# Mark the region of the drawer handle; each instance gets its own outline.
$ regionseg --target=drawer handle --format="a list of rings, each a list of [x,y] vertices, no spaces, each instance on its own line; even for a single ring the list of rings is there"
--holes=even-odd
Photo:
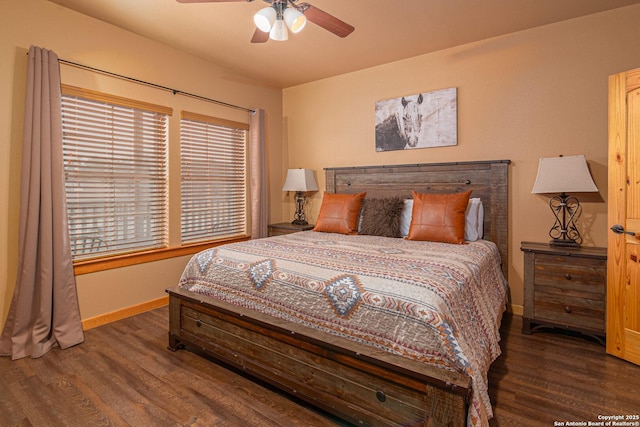
[[[571,274],[567,273],[566,272],[565,277],[567,280],[571,280],[572,278]]]
[[[196,325],[197,327],[201,327],[202,323],[200,319],[197,319],[196,321]]]
[[[376,393],[376,397],[378,401],[383,402],[387,401],[386,400],[386,396],[384,392],[382,391],[377,391]]]
[[[571,307],[567,306],[565,306],[565,312],[570,314],[572,311]]]

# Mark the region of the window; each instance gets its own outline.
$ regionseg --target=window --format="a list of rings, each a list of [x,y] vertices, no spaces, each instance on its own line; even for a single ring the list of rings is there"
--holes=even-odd
[[[246,205],[247,201],[246,148],[249,128],[247,124],[218,119],[194,113],[182,112],[181,121],[181,167],[182,171],[181,188],[181,224],[182,244],[245,234],[247,228]]]
[[[169,108],[63,85],[62,108],[64,165],[70,236],[74,260],[166,247],[168,240],[167,148],[168,142],[167,121],[173,110]]]

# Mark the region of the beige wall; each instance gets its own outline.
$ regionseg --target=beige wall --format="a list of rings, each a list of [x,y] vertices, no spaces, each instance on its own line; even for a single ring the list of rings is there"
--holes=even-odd
[[[265,108],[267,116],[268,148],[276,153],[282,152],[281,90],[260,86],[235,73],[181,52],[43,0],[0,0],[0,153],[0,323],[4,323],[15,284],[17,264],[17,237],[21,149],[27,51],[31,44],[53,50],[61,58],[203,96],[250,108]],[[176,284],[188,257],[174,259],[79,276],[77,280],[81,317],[87,319],[165,296],[164,289]],[[185,109],[248,123],[248,113],[130,83],[61,65],[62,82],[173,107],[175,112],[170,120],[170,168],[175,179],[169,183],[173,192],[179,189],[179,148],[177,144],[180,110]],[[282,155],[269,156],[272,170],[283,170]],[[280,188],[270,193],[275,195],[273,213],[281,217]],[[170,202],[170,215],[179,214],[179,199],[174,197]],[[174,237],[171,246],[179,244]]]
[[[287,152],[286,165],[316,169],[322,190],[324,186],[323,168],[350,165],[368,165],[477,160],[510,159],[510,259],[509,278],[515,312],[521,310],[522,300],[523,258],[519,249],[521,240],[546,241],[552,218],[546,197],[531,194],[539,158],[561,155],[585,154],[602,198],[607,199],[607,79],[610,74],[640,66],[637,43],[640,38],[640,5],[613,11],[521,32],[286,89],[283,96],[283,111]],[[376,101],[451,87],[458,88],[458,146],[378,153],[374,149],[374,106]],[[586,245],[606,246],[607,229],[606,206],[604,201],[583,203],[584,211],[580,224]],[[310,219],[316,219],[322,197],[320,191],[312,200]]]

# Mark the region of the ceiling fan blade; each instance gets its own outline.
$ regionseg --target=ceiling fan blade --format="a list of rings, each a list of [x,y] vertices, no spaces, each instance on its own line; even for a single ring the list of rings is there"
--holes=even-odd
[[[177,0],[177,2],[182,3],[199,3],[218,2],[249,2],[254,0]]]
[[[267,42],[269,38],[269,34],[268,32],[264,32],[256,28],[256,29],[251,40],[251,43],[263,43]]]
[[[354,31],[354,27],[328,13],[312,5],[304,4],[299,5],[305,7],[304,14],[308,20],[342,38],[346,37]]]

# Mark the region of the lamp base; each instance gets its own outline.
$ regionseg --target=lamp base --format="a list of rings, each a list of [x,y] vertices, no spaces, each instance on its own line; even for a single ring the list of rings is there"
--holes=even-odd
[[[582,242],[582,238],[576,225],[576,221],[581,215],[582,209],[576,197],[570,196],[563,192],[562,194],[552,197],[549,202],[550,207],[555,217],[555,221],[549,232],[551,238],[550,245],[554,246],[578,248]]]
[[[577,241],[573,240],[566,239],[552,239],[549,243],[551,246],[568,247],[578,248],[580,245]]]
[[[294,215],[294,219],[290,224],[299,225],[308,225],[308,222],[306,220],[306,216],[304,212],[305,198],[301,191],[297,191],[295,196],[296,206],[296,211]]]

